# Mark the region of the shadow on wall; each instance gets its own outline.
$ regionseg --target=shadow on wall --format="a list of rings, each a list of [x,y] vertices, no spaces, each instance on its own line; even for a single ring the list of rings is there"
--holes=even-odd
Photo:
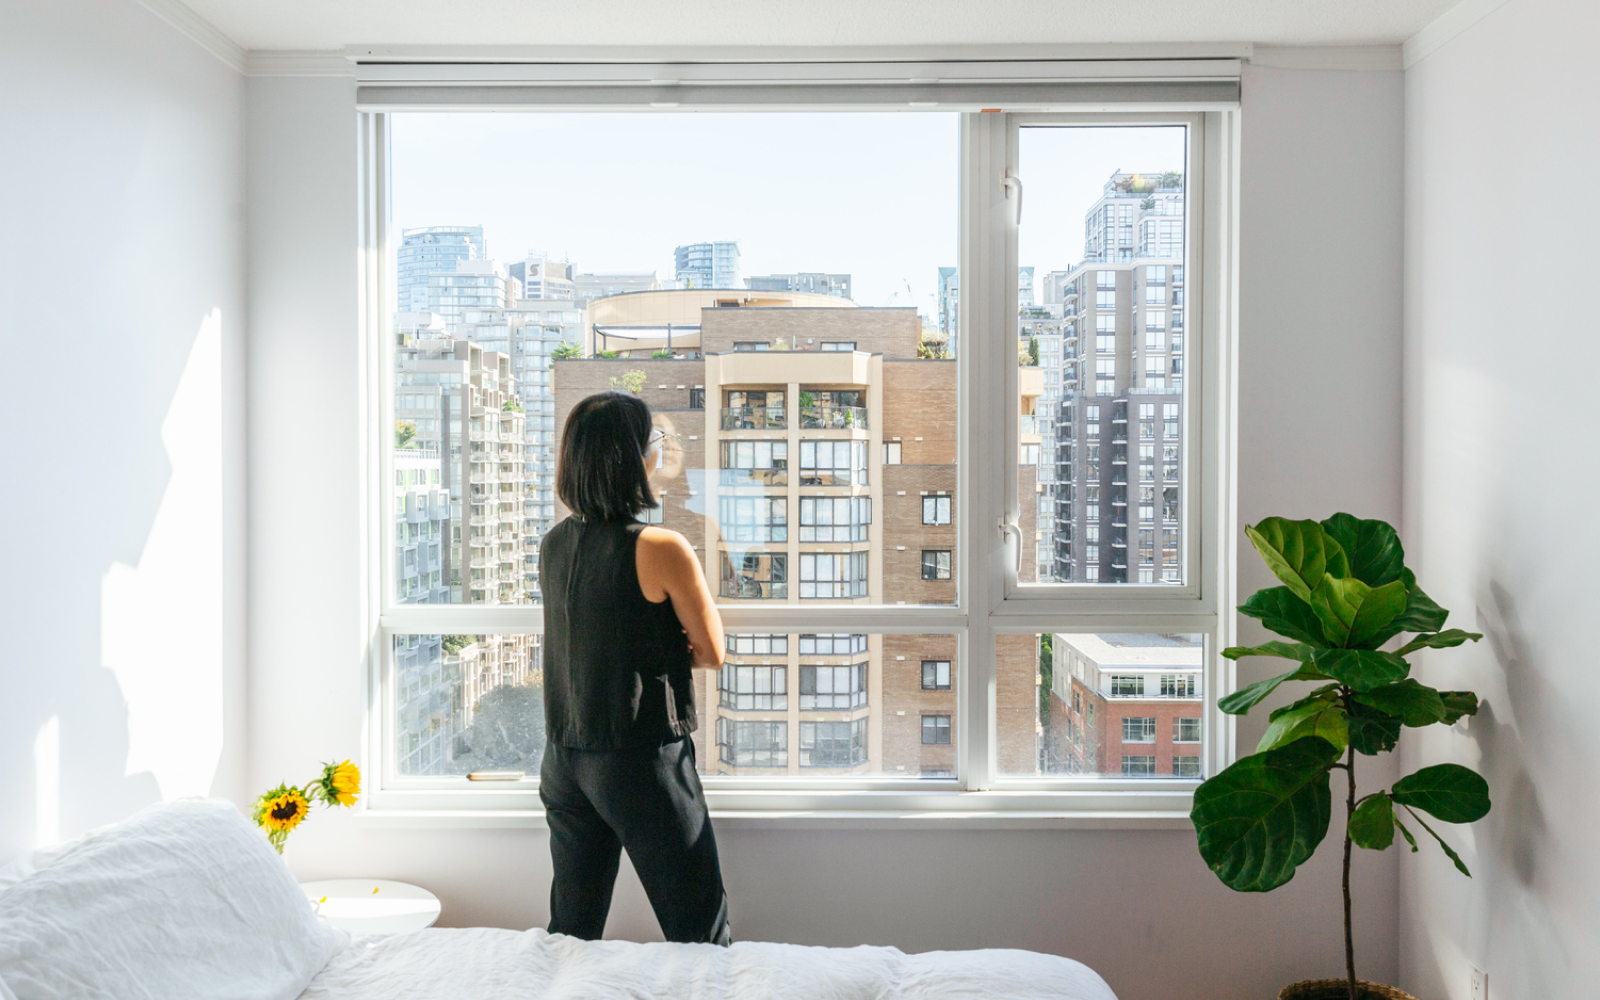
[[[1549,894],[1549,882],[1577,860],[1566,856],[1551,836],[1534,773],[1549,773],[1553,758],[1588,744],[1580,733],[1550,731],[1551,704],[1562,695],[1550,688],[1545,671],[1539,669],[1513,596],[1502,584],[1492,578],[1477,611],[1476,627],[1482,631],[1505,684],[1505,704],[1487,698],[1478,715],[1462,721],[1482,756],[1482,770],[1495,796],[1494,808],[1487,819],[1487,836],[1478,839],[1473,871],[1482,884],[1473,887],[1471,906],[1465,912],[1465,938],[1485,957],[1497,950],[1509,955],[1540,956],[1539,962],[1493,963],[1497,971],[1496,991],[1510,996],[1551,997],[1561,992],[1561,971],[1572,968],[1572,956],[1559,921],[1544,902]],[[1454,942],[1435,940],[1435,955],[1454,953]],[[1441,969],[1434,981],[1448,981]]]
[[[4,672],[6,696],[0,702],[1,788],[10,807],[0,811],[0,860],[115,820],[157,800],[209,794],[223,749],[223,612],[221,312],[214,308],[201,322],[158,435],[171,469],[135,566],[113,559],[100,563],[98,666],[94,664],[91,569],[65,545],[58,550],[65,565],[40,576],[59,585],[28,603],[57,622],[46,642],[24,641],[33,662],[12,662]],[[101,442],[85,443],[79,454],[43,454],[44,472],[63,492],[48,505],[35,542],[48,558],[51,537],[96,516],[96,505],[134,504],[151,481],[117,483],[115,472],[133,466],[160,475],[154,439],[105,415]],[[130,511],[104,511],[98,531],[83,533],[115,552],[120,546],[113,527]],[[124,453],[108,474],[95,460],[100,447]],[[60,448],[72,435],[46,435]]]

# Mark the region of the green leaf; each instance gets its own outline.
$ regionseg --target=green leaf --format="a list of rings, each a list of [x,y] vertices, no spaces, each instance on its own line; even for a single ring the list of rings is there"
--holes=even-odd
[[[1350,733],[1350,743],[1360,753],[1370,756],[1393,750],[1397,743],[1402,725],[1402,720],[1356,702],[1349,707],[1347,723]]]
[[[1417,853],[1419,849],[1416,840],[1409,830],[1401,821],[1397,815],[1392,814],[1395,827],[1400,831],[1410,846],[1412,853]]]
[[[1445,725],[1452,725],[1462,717],[1476,715],[1480,703],[1475,693],[1468,691],[1447,691],[1439,693],[1447,712],[1441,720]]]
[[[1441,836],[1428,825],[1424,819],[1408,806],[1407,810],[1411,815],[1438,843],[1460,872],[1471,879],[1472,875],[1460,857]],[[1413,851],[1417,850],[1415,842],[1410,836],[1409,832],[1402,827],[1413,847]]]
[[[1391,800],[1382,792],[1365,798],[1355,809],[1348,822],[1348,831],[1353,842],[1364,849],[1385,850],[1393,843],[1395,828],[1395,819]]]
[[[1420,635],[1396,651],[1396,655],[1404,656],[1416,650],[1424,648],[1446,648],[1458,646],[1467,641],[1480,641],[1483,634],[1469,633],[1459,629],[1451,629],[1442,632]]]
[[[1259,620],[1269,629],[1288,638],[1312,644],[1319,647],[1327,644],[1319,621],[1309,604],[1286,586],[1259,590],[1238,608],[1239,612]]]
[[[1325,637],[1336,647],[1368,647],[1372,639],[1405,610],[1407,597],[1404,582],[1397,581],[1372,589],[1358,579],[1339,579],[1327,574],[1312,594],[1310,604],[1320,623]]]
[[[1405,578],[1408,590],[1406,606],[1404,612],[1389,624],[1386,639],[1402,632],[1433,633],[1441,630],[1448,616],[1449,612],[1436,603],[1416,585],[1414,575],[1407,569]]]
[[[1406,661],[1391,653],[1374,650],[1329,649],[1318,651],[1311,665],[1316,670],[1358,691],[1367,691],[1405,678],[1410,670]]]
[[[1273,641],[1252,647],[1230,647],[1222,651],[1223,657],[1233,660],[1254,656],[1283,658],[1303,662],[1309,662],[1316,651],[1314,647],[1301,643],[1285,643]]]
[[[1303,664],[1300,668],[1272,678],[1249,685],[1219,700],[1219,708],[1227,714],[1242,715],[1277,688],[1281,683],[1291,680],[1326,680],[1330,678]]]
[[[1323,692],[1276,710],[1270,716],[1271,721],[1256,749],[1260,753],[1290,744],[1300,739],[1311,736],[1322,738],[1334,746],[1341,753],[1350,741],[1344,708],[1329,693]]]
[[[1345,513],[1339,513],[1321,523],[1326,533],[1338,543],[1349,561],[1349,575],[1374,588],[1402,579],[1405,570],[1403,550],[1397,533],[1391,525],[1381,520],[1364,520]]]
[[[1449,763],[1424,768],[1397,781],[1391,789],[1391,797],[1399,804],[1421,809],[1446,822],[1469,823],[1480,819],[1490,811],[1491,805],[1486,780],[1470,769],[1460,765]]]
[[[1441,721],[1448,712],[1439,692],[1423,685],[1414,679],[1408,679],[1355,694],[1354,700],[1374,708],[1388,715],[1401,717],[1405,726],[1422,727]]]
[[[1372,648],[1379,644],[1370,641],[1403,612],[1407,601],[1407,592],[1403,581],[1394,581],[1370,591],[1361,605],[1351,626],[1347,644],[1359,648]]]
[[[1326,835],[1331,812],[1330,765],[1337,760],[1337,751],[1325,740],[1311,736],[1284,747],[1243,758],[1197,788],[1191,815],[1203,859],[1225,884],[1238,891],[1269,891],[1291,880],[1297,866],[1307,860]]]
[[[1268,567],[1293,592],[1303,600],[1307,600],[1328,571],[1330,550],[1338,554],[1333,557],[1336,565],[1349,572],[1336,542],[1331,541],[1318,522],[1311,520],[1293,521],[1278,517],[1269,517],[1255,526],[1246,526],[1246,533]]]

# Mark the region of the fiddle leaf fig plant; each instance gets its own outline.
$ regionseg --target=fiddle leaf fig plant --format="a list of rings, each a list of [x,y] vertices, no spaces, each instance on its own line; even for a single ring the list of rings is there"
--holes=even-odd
[[[1465,864],[1423,816],[1445,823],[1472,823],[1488,813],[1491,805],[1486,781],[1471,769],[1451,763],[1425,767],[1385,788],[1357,790],[1357,758],[1393,751],[1404,729],[1452,723],[1479,710],[1472,691],[1438,691],[1411,677],[1408,656],[1424,648],[1442,649],[1481,639],[1481,634],[1442,628],[1449,613],[1425,594],[1408,568],[1397,532],[1389,523],[1339,513],[1324,521],[1268,518],[1245,532],[1281,585],[1256,592],[1238,609],[1284,639],[1222,651],[1226,658],[1268,657],[1291,661],[1293,668],[1235,691],[1218,702],[1222,712],[1242,716],[1285,683],[1308,682],[1313,686],[1294,701],[1274,710],[1256,750],[1197,787],[1192,814],[1202,858],[1226,885],[1238,891],[1268,892],[1289,881],[1327,836],[1332,813],[1332,772],[1345,772],[1345,826],[1343,871],[1345,948],[1350,1000],[1360,1000],[1354,966],[1350,885],[1352,847],[1387,850],[1398,831],[1415,853],[1418,833],[1433,837],[1460,872],[1471,877]],[[1408,632],[1411,639],[1384,650]]]

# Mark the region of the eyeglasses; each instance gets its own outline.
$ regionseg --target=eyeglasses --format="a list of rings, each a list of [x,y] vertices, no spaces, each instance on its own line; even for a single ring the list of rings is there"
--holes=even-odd
[[[669,438],[669,435],[659,427],[652,429],[647,441],[646,450],[655,445],[664,442]],[[682,434],[673,433],[670,437],[674,442],[681,444],[682,440]]]

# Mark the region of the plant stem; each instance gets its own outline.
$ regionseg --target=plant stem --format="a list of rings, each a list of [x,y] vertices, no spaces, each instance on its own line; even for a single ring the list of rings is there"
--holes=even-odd
[[[1343,887],[1345,954],[1349,989],[1349,1000],[1359,1000],[1358,996],[1353,951],[1352,918],[1352,906],[1350,886],[1350,878],[1352,851],[1352,840],[1349,829],[1350,821],[1356,806],[1356,797],[1354,773],[1355,749],[1352,744],[1349,748],[1345,767],[1347,774],[1347,817],[1343,861]]]

